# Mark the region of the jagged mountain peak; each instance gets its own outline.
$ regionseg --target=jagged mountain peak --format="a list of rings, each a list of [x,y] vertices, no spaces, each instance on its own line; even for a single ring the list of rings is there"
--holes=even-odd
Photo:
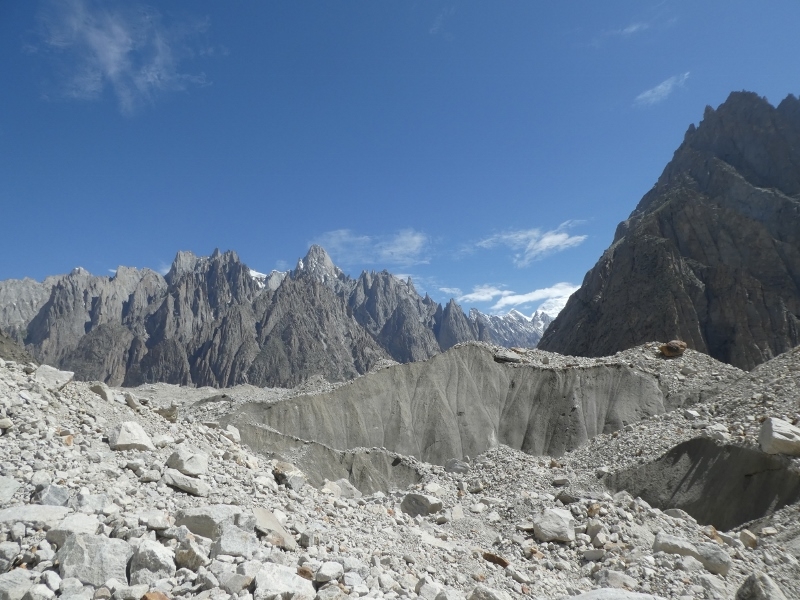
[[[293,277],[297,277],[305,275],[313,277],[324,283],[330,284],[338,280],[346,278],[342,270],[338,268],[324,248],[314,243],[310,247],[305,257],[299,260],[295,269],[292,273]]]

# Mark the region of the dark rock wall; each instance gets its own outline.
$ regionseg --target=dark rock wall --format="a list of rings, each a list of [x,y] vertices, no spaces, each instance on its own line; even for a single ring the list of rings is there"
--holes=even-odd
[[[790,96],[777,109],[752,93],[735,93],[715,111],[708,108],[700,127],[688,129],[685,140],[653,189],[644,197],[629,219],[618,227],[615,239],[541,339],[540,348],[561,353],[588,356],[608,355],[653,339],[682,338],[691,347],[745,370],[800,344],[800,108],[798,100]]]

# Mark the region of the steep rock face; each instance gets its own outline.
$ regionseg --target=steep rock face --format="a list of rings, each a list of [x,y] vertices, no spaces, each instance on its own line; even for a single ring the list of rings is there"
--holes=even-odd
[[[691,347],[746,370],[800,343],[800,101],[791,96],[775,108],[753,93],[734,93],[715,111],[708,107],[701,125],[688,129],[685,139],[653,189],[645,195],[628,220],[619,225],[613,242],[542,338],[539,348],[569,354],[592,356],[607,355],[652,339],[683,338]]]
[[[507,315],[487,315],[475,309],[471,309],[469,315],[470,320],[480,332],[486,332],[487,341],[507,347],[522,347],[533,348],[537,346],[545,330],[554,319],[547,314],[537,310],[529,319],[516,310],[511,310]]]
[[[373,338],[349,315],[343,299],[337,295],[329,279],[320,279],[314,273],[298,269],[285,279],[275,293],[271,303],[257,327],[260,350],[248,371],[248,380],[255,385],[272,385],[293,386],[315,374],[322,374],[327,380],[338,381],[349,379],[367,371],[381,358],[386,358],[386,354]]]
[[[416,291],[411,281],[402,282],[386,271],[378,273],[364,271],[356,281],[348,298],[348,308],[360,325],[379,341],[393,359],[399,362],[407,362],[426,359],[440,351],[439,344],[433,331],[438,304],[428,297],[422,298]]]
[[[474,456],[502,443],[529,453],[557,456],[582,444],[599,433],[610,432],[648,416],[664,412],[664,400],[656,378],[620,364],[557,369],[528,366],[517,368],[495,362],[491,350],[477,345],[465,345],[436,356],[429,360],[384,369],[328,393],[299,397],[273,404],[255,403],[245,405],[225,419],[244,428],[249,424],[265,424],[286,435],[312,440],[341,451],[359,447],[382,447],[440,465],[452,457]]]

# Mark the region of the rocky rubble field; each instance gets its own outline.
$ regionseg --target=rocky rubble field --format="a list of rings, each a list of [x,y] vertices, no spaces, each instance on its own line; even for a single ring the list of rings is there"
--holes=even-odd
[[[797,477],[800,448],[800,350],[795,349],[746,373],[689,350],[679,358],[663,359],[654,343],[601,359],[582,359],[538,351],[492,349],[511,368],[528,364],[563,368],[622,362],[657,377],[665,398],[681,398],[682,407],[592,439],[586,446],[559,457],[531,456],[501,445],[477,457],[455,457],[441,467],[397,456],[417,471],[420,481],[412,487],[363,495],[346,480],[330,481],[319,489],[309,485],[304,473],[279,457],[258,455],[243,445],[237,429],[214,420],[225,410],[246,401],[278,402],[294,394],[243,386],[224,391],[157,385],[130,390],[72,381],[69,372],[0,360],[0,600],[209,598],[213,600],[334,599],[347,597],[500,600],[512,598],[637,599],[788,599],[800,597],[800,513],[792,477]],[[762,472],[777,471],[781,487],[758,517],[720,530],[691,516],[697,500],[685,499],[688,509],[646,502],[669,477],[651,465],[683,443],[701,444],[682,477],[701,489],[704,481],[723,482],[704,499],[703,509],[723,511],[738,498],[726,496],[726,462],[714,453],[748,452],[777,466],[742,475],[745,487]],[[624,477],[642,487],[636,495],[617,488]],[[763,495],[773,493],[771,480],[758,486]],[[330,387],[319,381],[302,392]],[[202,410],[212,396],[214,411]]]

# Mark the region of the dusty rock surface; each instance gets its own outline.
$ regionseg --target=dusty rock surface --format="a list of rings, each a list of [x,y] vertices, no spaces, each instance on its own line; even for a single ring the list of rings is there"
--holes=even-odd
[[[520,363],[496,363],[502,369],[578,369],[620,363],[653,379],[665,411],[593,436],[581,446],[558,457],[527,454],[502,444],[475,456],[455,456],[448,469],[378,448],[348,449],[359,460],[383,460],[415,474],[413,482],[386,478],[383,488],[358,495],[348,484],[359,482],[357,468],[341,478],[342,463],[324,461],[347,453],[322,455],[323,445],[301,441],[272,454],[256,452],[238,428],[224,426],[224,417],[254,400],[278,406],[309,395],[244,386],[221,392],[156,385],[130,391],[114,389],[110,400],[76,380],[48,389],[25,364],[0,360],[0,512],[0,594],[4,598],[140,599],[144,596],[252,600],[282,598],[526,598],[556,599],[735,598],[777,589],[790,599],[800,587],[800,510],[795,502],[725,530],[717,530],[680,507],[660,506],[607,485],[622,470],[649,465],[679,444],[697,438],[758,452],[761,423],[770,417],[796,424],[800,419],[800,350],[790,351],[746,374],[690,350],[677,359],[660,358],[656,342],[601,359],[581,359],[537,351],[518,351]],[[109,442],[120,424],[136,422],[153,444],[142,449],[112,450]],[[318,448],[317,469],[330,468],[329,482],[314,487],[311,476],[291,463],[299,448]],[[44,490],[57,498],[55,487],[66,490],[65,506],[34,503]],[[201,497],[176,485],[171,470],[208,493]],[[797,472],[799,459],[777,454],[786,473]],[[544,527],[556,536],[545,542]],[[320,380],[322,395],[332,390]]]

